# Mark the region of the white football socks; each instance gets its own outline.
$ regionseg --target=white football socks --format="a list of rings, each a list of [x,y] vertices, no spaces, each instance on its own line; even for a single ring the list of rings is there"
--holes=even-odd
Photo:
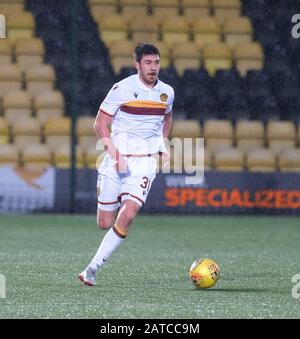
[[[112,254],[118,247],[123,241],[126,237],[127,236],[123,236],[116,231],[115,226],[108,231],[102,241],[96,254],[89,265],[88,264],[88,269],[95,271],[99,270],[100,267],[105,264],[105,263]]]

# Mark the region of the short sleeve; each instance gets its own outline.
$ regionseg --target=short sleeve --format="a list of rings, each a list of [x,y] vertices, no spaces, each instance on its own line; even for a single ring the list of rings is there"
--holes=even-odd
[[[124,101],[123,99],[124,93],[123,89],[118,85],[120,84],[115,84],[111,89],[104,100],[100,106],[100,111],[111,116],[114,116],[117,112]]]
[[[172,112],[173,107],[174,97],[175,96],[173,88],[171,88],[170,94],[167,101],[168,106],[165,112],[165,114],[170,114],[168,113]]]

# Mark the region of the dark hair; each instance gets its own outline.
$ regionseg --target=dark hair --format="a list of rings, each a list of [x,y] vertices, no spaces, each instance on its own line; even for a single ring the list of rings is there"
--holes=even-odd
[[[135,60],[136,62],[140,62],[143,56],[146,55],[156,55],[160,56],[160,53],[158,48],[153,45],[144,43],[139,43],[135,49],[134,56],[135,56]]]

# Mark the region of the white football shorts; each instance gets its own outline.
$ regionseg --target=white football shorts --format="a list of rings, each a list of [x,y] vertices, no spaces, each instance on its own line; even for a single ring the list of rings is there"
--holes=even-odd
[[[153,156],[133,157],[126,157],[129,170],[129,174],[119,174],[116,170],[114,166],[115,161],[106,155],[98,170],[98,180],[97,184],[98,200],[98,209],[105,211],[113,211],[119,208],[122,201],[129,199],[133,200],[141,206],[145,203],[152,184],[156,176],[157,165],[157,161]]]

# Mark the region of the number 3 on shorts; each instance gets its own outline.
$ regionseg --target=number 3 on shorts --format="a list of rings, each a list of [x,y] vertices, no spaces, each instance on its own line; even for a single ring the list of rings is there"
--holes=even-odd
[[[150,187],[150,182],[151,182],[148,177],[144,176],[146,177],[143,177],[143,184],[140,185],[141,188],[146,189],[147,189],[148,192]]]

